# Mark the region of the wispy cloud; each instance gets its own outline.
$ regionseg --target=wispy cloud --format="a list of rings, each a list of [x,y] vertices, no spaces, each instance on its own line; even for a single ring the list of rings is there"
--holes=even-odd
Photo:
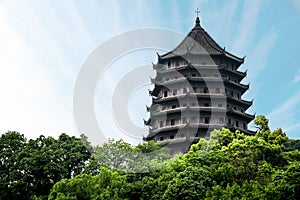
[[[300,70],[299,70],[297,75],[294,77],[293,82],[295,83],[300,81]]]
[[[256,76],[268,66],[268,55],[270,51],[274,45],[275,42],[277,37],[277,33],[278,32],[273,29],[271,29],[271,30],[261,37],[255,45],[254,44],[252,48],[248,57],[249,63],[247,63],[247,66],[252,66],[250,67],[249,68],[249,76],[248,76],[250,80],[254,80]]]
[[[233,44],[233,48],[238,52],[245,51],[243,50],[247,49],[254,39],[257,29],[257,24],[259,20],[258,16],[263,0],[259,0],[255,1],[251,0],[247,0],[244,4],[240,22],[238,23],[236,31],[237,37]]]
[[[274,110],[269,114],[267,116],[270,120],[270,125],[273,129],[281,127],[282,128],[286,131],[292,131],[299,127],[300,123],[299,119],[296,119],[296,115],[299,114],[295,108],[297,108],[300,104],[300,91],[299,91],[282,103],[279,107]]]
[[[293,0],[293,2],[297,9],[300,11],[300,0]]]
[[[33,138],[43,134],[55,136],[63,131],[71,134],[75,132],[73,124],[70,99],[68,97],[68,87],[72,86],[72,81],[74,74],[73,70],[61,45],[53,36],[47,28],[49,26],[40,21],[40,19],[29,4],[25,2],[20,2],[17,6],[13,6],[8,2],[3,2],[0,6],[0,24],[1,28],[0,35],[0,63],[1,67],[0,80],[0,89],[2,97],[0,100],[0,119],[1,123],[0,130],[3,133],[8,130],[16,130],[22,132],[29,138]],[[9,12],[12,8],[16,11],[12,16]],[[60,29],[61,36],[65,35],[64,29]],[[53,24],[59,20],[53,18]]]
[[[261,30],[259,22],[260,16],[260,11],[261,11],[265,1],[261,0],[255,1],[248,0],[243,2],[237,1],[232,1],[228,4],[224,5],[221,10],[222,14],[220,14],[218,10],[216,21],[221,21],[220,28],[215,32],[219,34],[217,37],[221,38],[227,44],[229,44],[229,51],[241,57],[247,53],[246,63],[240,69],[243,70],[248,69],[248,74],[246,82],[256,82],[258,76],[268,65],[268,57],[270,52],[276,41],[278,34],[274,28],[264,31],[264,34],[259,33]],[[259,93],[258,91],[260,87],[251,87],[251,90],[245,95],[252,99]],[[243,9],[240,13],[239,11],[239,6]]]

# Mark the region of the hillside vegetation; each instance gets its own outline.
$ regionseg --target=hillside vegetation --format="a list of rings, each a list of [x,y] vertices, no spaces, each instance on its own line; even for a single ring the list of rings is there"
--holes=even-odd
[[[0,199],[44,199],[55,200],[120,199],[204,199],[211,200],[216,199],[300,199],[300,140],[288,139],[285,133],[280,129],[270,131],[267,120],[264,116],[259,116],[254,120],[259,132],[254,136],[248,136],[238,131],[234,133],[226,129],[212,131],[209,140],[201,139],[197,144],[193,145],[187,154],[171,157],[168,150],[153,142],[146,142],[137,146],[133,146],[121,140],[116,141],[110,140],[103,146],[91,146],[84,134],[79,138],[65,134],[61,134],[58,139],[41,136],[34,140],[27,140],[22,134],[15,132],[8,132],[0,136]],[[133,155],[142,155],[151,152],[159,152],[145,158]]]

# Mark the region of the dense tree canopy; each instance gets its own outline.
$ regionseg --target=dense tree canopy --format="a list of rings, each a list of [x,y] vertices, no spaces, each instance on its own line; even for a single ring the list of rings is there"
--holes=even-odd
[[[93,147],[89,144],[88,139],[83,135],[79,138],[71,137],[65,134],[61,134],[58,139],[41,136],[35,140],[27,140],[23,135],[16,132],[7,132],[0,137],[0,168],[1,188],[0,199],[86,199],[202,199],[300,199],[300,163],[299,140],[289,139],[281,129],[271,131],[268,125],[268,120],[263,116],[258,116],[254,121],[258,129],[257,135],[248,136],[238,131],[232,132],[227,129],[213,131],[210,136],[210,140],[201,139],[197,144],[193,145],[188,153],[171,157],[168,150],[163,148],[155,142],[147,142],[133,146],[121,140],[115,141],[110,139],[106,145]]]
[[[45,137],[42,135],[35,140],[30,140],[27,142],[24,136],[16,132],[9,132],[2,135],[0,139],[1,150],[0,159],[1,161],[0,166],[1,170],[0,174],[1,180],[1,191],[6,191],[1,193],[0,199],[29,199],[35,196],[46,199],[53,185],[57,182],[65,178],[71,178],[82,173],[85,166],[85,162],[90,158],[90,153],[80,139],[73,136],[71,137],[66,134],[61,134],[57,140],[51,137]]]

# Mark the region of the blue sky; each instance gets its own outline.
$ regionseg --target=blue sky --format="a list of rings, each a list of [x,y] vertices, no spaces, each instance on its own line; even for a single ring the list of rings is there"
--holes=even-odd
[[[76,78],[83,63],[90,53],[103,42],[116,35],[130,30],[148,27],[156,27],[174,30],[186,35],[194,25],[195,17],[194,9],[199,6],[201,23],[205,29],[221,46],[225,46],[226,50],[240,57],[247,56],[240,70],[248,70],[248,75],[244,82],[251,83],[250,90],[243,96],[247,100],[254,99],[254,105],[247,112],[266,115],[270,120],[271,129],[282,127],[291,138],[300,138],[300,66],[299,61],[300,55],[300,0],[256,0],[241,1],[235,0],[225,1],[215,0],[173,1],[146,0],[114,1],[72,1],[68,0],[64,1],[53,0],[49,1],[30,0],[26,1],[15,1],[1,0],[0,5],[0,89],[1,93],[0,104],[0,129],[1,133],[11,130],[15,130],[25,134],[29,138],[35,138],[41,134],[55,136],[63,132],[70,134],[78,133],[73,118],[73,94]],[[96,108],[102,112],[95,111],[100,124],[104,122],[108,137],[120,137],[112,119],[109,103],[100,109],[104,102],[109,102],[104,97],[113,87],[118,78],[114,69],[103,81],[104,89],[99,87],[95,95]],[[142,118],[147,118],[144,105],[150,103],[145,86],[137,92],[129,107],[132,119],[137,125],[142,126]],[[152,61],[156,62],[155,51],[148,51],[134,53],[116,62],[114,67],[148,64]],[[127,68],[123,67],[124,74]]]

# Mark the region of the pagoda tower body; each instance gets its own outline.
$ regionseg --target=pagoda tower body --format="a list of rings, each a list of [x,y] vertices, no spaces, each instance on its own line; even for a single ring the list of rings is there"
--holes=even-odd
[[[152,105],[146,108],[151,117],[145,123],[149,128],[149,134],[143,140],[153,140],[172,148],[175,153],[188,151],[190,145],[196,143],[202,138],[208,138],[211,131],[224,127],[234,131],[238,130],[248,135],[255,134],[255,132],[248,130],[248,123],[254,119],[254,115],[247,114],[246,110],[251,106],[253,101],[247,101],[242,99],[242,95],[249,89],[249,84],[245,85],[240,82],[245,78],[247,72],[242,72],[237,69],[244,63],[244,58],[240,58],[228,52],[217,44],[201,26],[199,18],[197,17],[195,26],[178,46],[172,51],[163,55],[158,55],[158,62],[152,66],[156,72],[156,77],[150,80],[154,85],[154,89],[148,93],[152,96]]]

